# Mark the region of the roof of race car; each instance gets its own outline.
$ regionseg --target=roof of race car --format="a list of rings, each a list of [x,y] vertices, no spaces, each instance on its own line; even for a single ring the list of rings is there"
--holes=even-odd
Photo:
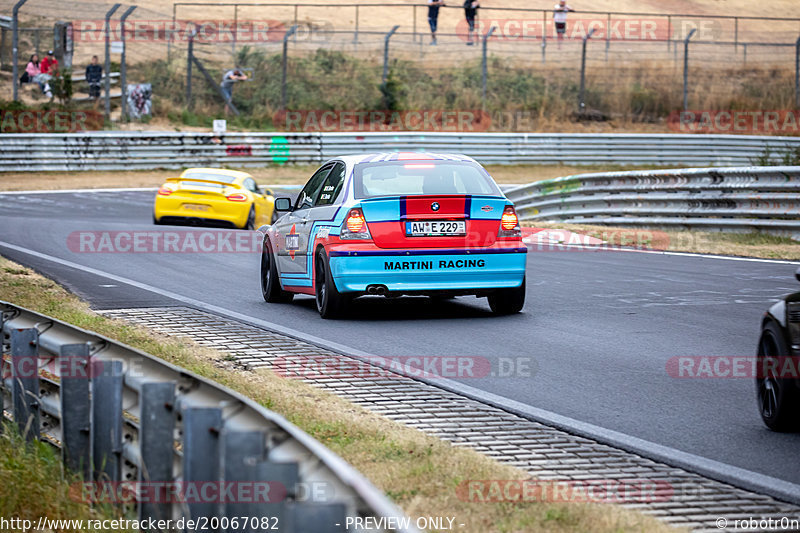
[[[447,154],[424,152],[387,152],[385,153],[373,153],[343,156],[331,158],[337,160],[341,160],[350,166],[361,163],[385,162],[411,160],[409,161],[430,160],[455,161],[464,161],[475,162],[473,158],[460,154]]]

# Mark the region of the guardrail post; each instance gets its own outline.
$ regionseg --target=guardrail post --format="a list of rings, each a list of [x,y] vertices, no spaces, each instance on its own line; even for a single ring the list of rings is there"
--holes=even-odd
[[[164,486],[163,490],[159,484],[172,482],[173,476],[175,409],[175,384],[171,382],[146,382],[142,384],[139,400],[140,404],[140,426],[139,439],[142,464],[139,469],[139,481],[143,483],[154,482],[159,488],[158,497],[151,501],[147,499],[139,504],[139,521],[150,519],[159,520],[171,518],[171,505]],[[154,490],[147,493],[154,494]]]
[[[394,25],[391,29],[385,36],[384,51],[384,55],[382,81],[382,85],[385,86],[387,80],[388,74],[389,47],[389,42],[392,35],[396,32],[400,25]]]
[[[297,25],[293,25],[286,33],[283,38],[282,49],[282,67],[281,90],[281,110],[286,110],[287,106],[287,74],[288,52],[288,38],[296,33]]]
[[[100,478],[104,481],[115,482],[119,480],[122,439],[122,406],[123,366],[121,361],[112,360],[90,361],[93,369],[92,386],[92,453],[94,473],[95,478]]]
[[[105,99],[104,104],[105,118],[110,120],[110,18],[121,5],[120,3],[116,3],[105,13],[105,76]]]
[[[184,490],[190,487],[191,483],[218,481],[220,477],[219,436],[222,426],[222,410],[215,407],[196,407],[190,406],[183,409],[183,472]],[[188,510],[188,517],[195,520],[202,517],[210,518],[218,515],[218,505],[214,502],[200,501],[186,503]]]
[[[254,510],[262,516],[276,517],[279,524],[285,523],[286,516],[286,500],[295,499],[297,495],[297,489],[300,481],[299,472],[299,464],[295,462],[289,462],[281,463],[269,461],[266,461],[256,464],[256,479],[269,481],[283,486],[286,492],[282,501],[276,501],[271,498],[269,503],[259,501]],[[286,528],[286,531],[308,531],[303,529],[298,530]],[[336,524],[332,520],[329,524]]]
[[[266,435],[260,431],[231,431],[223,433],[220,470],[226,486],[231,483],[252,482],[261,482],[266,490],[256,490],[256,487],[249,487],[248,491],[254,498],[253,503],[242,501],[231,501],[221,502],[218,516],[237,517],[256,517],[261,518],[261,514],[257,512],[256,498],[265,493],[268,498],[273,487],[266,484],[268,480],[258,479],[255,465],[264,460]],[[238,528],[230,527],[229,532],[237,531]],[[234,488],[232,492],[235,494],[240,492]],[[245,529],[250,531],[248,519],[248,525]]]
[[[692,29],[687,36],[684,41],[684,60],[683,83],[683,110],[686,111],[688,110],[688,58],[689,42],[692,37],[695,33],[697,29]]]
[[[38,345],[38,330],[34,328],[16,329],[11,331],[11,366],[13,415],[20,432],[29,442],[40,438],[39,389],[39,378],[37,353]]]
[[[59,390],[61,407],[62,453],[63,462],[70,471],[77,473],[81,473],[84,480],[89,480],[91,476],[91,429],[90,380],[92,368],[88,365],[89,361],[89,345],[85,343],[65,345],[60,348],[61,369],[67,369],[67,375],[62,374]]]
[[[597,28],[592,28],[583,39],[582,48],[581,71],[579,98],[579,114],[583,114],[585,107],[585,73],[586,51],[587,42],[591,37]]]
[[[120,18],[121,39],[122,43],[121,64],[120,85],[121,83],[121,120],[126,123],[127,120],[127,97],[126,74],[126,48],[125,25],[126,18],[137,8],[136,4],[128,8]],[[107,71],[106,76],[111,75]]]
[[[18,101],[18,96],[19,79],[18,64],[18,11],[27,0],[19,0],[14,6],[12,10],[12,73],[13,101]]]
[[[488,40],[496,29],[496,26],[492,26],[483,38],[482,47],[482,107],[485,111],[486,105],[487,81],[488,74],[487,59],[487,44]]]

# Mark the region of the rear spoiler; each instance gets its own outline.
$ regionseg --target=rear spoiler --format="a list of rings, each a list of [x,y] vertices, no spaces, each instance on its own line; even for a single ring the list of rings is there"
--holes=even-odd
[[[236,188],[243,188],[239,184],[221,181],[208,179],[192,178],[167,178],[166,181],[169,182],[174,182],[178,183],[183,182],[194,182],[214,184],[222,185],[227,187]]]

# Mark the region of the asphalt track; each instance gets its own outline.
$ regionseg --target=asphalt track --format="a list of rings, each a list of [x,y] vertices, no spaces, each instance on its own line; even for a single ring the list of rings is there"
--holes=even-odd
[[[298,297],[292,305],[268,305],[261,299],[258,276],[259,259],[256,253],[77,253],[67,247],[68,234],[77,231],[152,231],[152,192],[126,191],[122,192],[77,192],[0,195],[0,241],[40,253],[39,257],[0,244],[0,254],[47,274],[101,309],[185,304],[143,288],[143,284],[377,355],[450,355],[487,357],[496,375],[479,379],[462,379],[463,383],[511,400],[740,468],[796,483],[800,482],[800,434],[776,434],[765,429],[757,413],[752,379],[678,379],[667,374],[667,360],[677,356],[750,356],[755,353],[761,317],[772,301],[800,288],[793,275],[797,265],[778,262],[746,261],[695,256],[622,252],[537,252],[528,254],[527,301],[523,314],[494,318],[485,300],[469,297],[435,303],[425,298],[384,299],[376,297],[357,300],[348,319],[336,321],[320,320],[311,297]],[[499,375],[498,368],[520,357],[531,370],[530,375]],[[52,261],[46,255],[137,282],[139,287]]]

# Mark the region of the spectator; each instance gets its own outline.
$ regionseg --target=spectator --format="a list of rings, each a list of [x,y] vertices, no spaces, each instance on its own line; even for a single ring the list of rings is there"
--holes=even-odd
[[[575,10],[566,5],[566,0],[560,0],[558,4],[554,6],[554,13],[553,17],[556,29],[558,42],[558,48],[560,49],[563,38],[566,31],[567,13],[570,12],[574,12]]]
[[[41,71],[39,59],[37,54],[33,54],[31,57],[29,62],[26,67],[26,73],[30,82],[34,82],[38,84],[43,93],[50,98],[53,96],[49,85],[49,81],[52,77],[52,76]]]
[[[103,71],[102,67],[99,63],[98,55],[94,55],[91,59],[91,64],[86,67],[85,74],[85,79],[89,86],[89,96],[95,103],[95,108],[97,105],[99,100],[101,88],[101,82]]]
[[[478,8],[480,7],[479,0],[465,0],[463,5],[464,7],[466,20],[468,24],[468,36],[467,45],[474,45],[473,34],[475,30],[475,20]]]
[[[25,71],[22,76],[20,80],[20,84],[29,83],[33,83],[35,78],[41,74],[40,65],[38,54],[34,54],[30,56],[30,60],[26,67]]]
[[[58,70],[58,60],[56,59],[52,50],[49,50],[46,57],[41,61],[41,73],[54,77]]]
[[[431,45],[437,45],[436,34],[438,24],[438,18],[440,7],[444,5],[444,0],[427,0],[428,8],[428,20],[431,32]]]
[[[225,110],[227,115],[229,108],[229,103],[231,102],[234,83],[247,80],[247,76],[239,69],[234,69],[226,72],[221,83],[221,87],[226,99],[226,103]]]

